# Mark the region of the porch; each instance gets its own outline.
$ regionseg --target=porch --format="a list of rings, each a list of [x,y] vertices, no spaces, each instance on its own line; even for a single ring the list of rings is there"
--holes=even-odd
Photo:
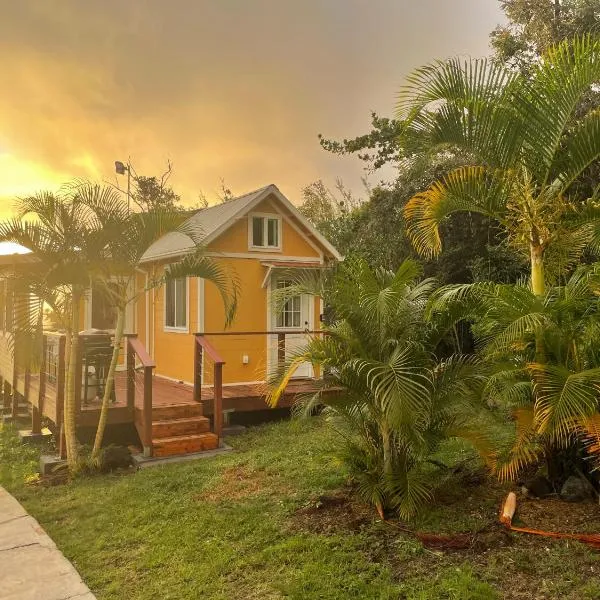
[[[231,412],[266,410],[270,408],[265,401],[266,383],[223,384],[223,370],[225,363],[204,334],[195,334],[194,339],[194,385],[169,380],[155,374],[155,364],[135,334],[125,337],[122,354],[124,370],[118,371],[115,383],[115,396],[109,407],[108,426],[129,423],[135,425],[145,456],[165,456],[210,450],[218,448],[222,438],[223,418]],[[27,416],[31,421],[31,433],[40,433],[43,417],[49,420],[61,443],[60,450],[64,453],[62,431],[66,368],[66,335],[48,332],[43,335],[42,360],[38,370],[20,369],[14,358],[7,334],[0,338],[0,402],[4,413],[14,418]],[[85,394],[87,388],[83,384],[76,386],[75,400],[77,428],[96,427],[100,418],[101,399]],[[314,393],[318,388],[318,380],[306,378],[291,381],[277,407],[290,407],[298,395]],[[77,360],[76,371],[83,382],[86,377],[84,350],[89,336],[79,334],[80,348]],[[278,345],[277,354],[279,360],[284,360],[286,332],[278,331],[276,335]],[[272,332],[253,332],[252,335],[272,335]]]

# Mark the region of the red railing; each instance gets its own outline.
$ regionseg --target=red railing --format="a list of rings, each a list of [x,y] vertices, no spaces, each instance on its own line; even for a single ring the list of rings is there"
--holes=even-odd
[[[153,392],[152,388],[153,376],[153,370],[156,365],[155,361],[150,357],[142,343],[138,338],[136,334],[129,334],[126,336],[127,374],[127,382],[126,395],[128,408],[134,411],[135,407],[136,381],[136,360],[139,361],[141,369],[143,370],[143,399],[141,411],[141,434],[144,456],[149,457],[153,456],[152,435],[152,406]]]
[[[198,402],[202,402],[202,383],[203,363],[205,355],[213,361],[213,387],[214,391],[213,398],[214,405],[213,412],[213,430],[220,440],[222,436],[223,418],[222,400],[223,386],[223,366],[225,362],[217,351],[208,341],[203,334],[195,334],[194,351],[194,381],[193,398]]]

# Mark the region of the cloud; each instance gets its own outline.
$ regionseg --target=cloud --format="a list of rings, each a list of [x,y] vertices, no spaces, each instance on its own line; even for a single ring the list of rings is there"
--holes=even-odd
[[[170,0],[104,0],[100,2],[19,0],[5,5],[0,26],[0,86],[0,151],[9,156],[0,168],[0,198],[40,185],[74,177],[111,178],[113,161],[131,157],[139,173],[158,174],[168,158],[175,164],[173,186],[191,203],[201,189],[211,197],[222,176],[236,193],[274,181],[296,201],[301,187],[322,176],[331,182],[338,174],[355,186],[362,174],[359,161],[328,156],[318,145],[317,133],[344,138],[361,133],[368,127],[371,108],[391,115],[397,89],[408,71],[431,59],[457,53],[485,54],[488,34],[501,16],[494,0],[419,1],[399,0],[338,0],[297,2],[290,0]]]

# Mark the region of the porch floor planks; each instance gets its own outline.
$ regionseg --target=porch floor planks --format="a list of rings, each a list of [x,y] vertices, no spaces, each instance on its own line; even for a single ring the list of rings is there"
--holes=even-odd
[[[264,401],[267,390],[266,384],[262,383],[251,384],[227,385],[223,387],[223,410],[260,410],[269,408]],[[153,407],[160,407],[178,406],[196,404],[193,398],[193,386],[183,383],[179,383],[156,375],[153,379]],[[290,382],[278,407],[288,407],[292,405],[296,395],[314,392],[318,389],[313,379],[298,379]],[[110,404],[110,409],[125,409],[127,405],[126,398],[126,373],[122,371],[117,373],[116,382],[116,402]],[[212,406],[214,398],[214,389],[210,387],[202,387],[201,400],[205,408],[205,414],[212,414]],[[143,373],[136,373],[136,383],[135,406],[141,409],[143,404]],[[101,407],[101,400],[91,400],[86,403],[82,401],[81,407],[82,411],[99,412]],[[46,391],[48,396],[47,403],[54,405],[55,388],[51,383],[47,383]]]

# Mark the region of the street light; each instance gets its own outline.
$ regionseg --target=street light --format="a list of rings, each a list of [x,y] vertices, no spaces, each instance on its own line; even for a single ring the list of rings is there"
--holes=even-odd
[[[130,212],[130,187],[131,171],[131,167],[128,162],[127,165],[120,161],[115,161],[115,170],[117,174],[124,175],[127,170],[127,202],[128,212]]]

